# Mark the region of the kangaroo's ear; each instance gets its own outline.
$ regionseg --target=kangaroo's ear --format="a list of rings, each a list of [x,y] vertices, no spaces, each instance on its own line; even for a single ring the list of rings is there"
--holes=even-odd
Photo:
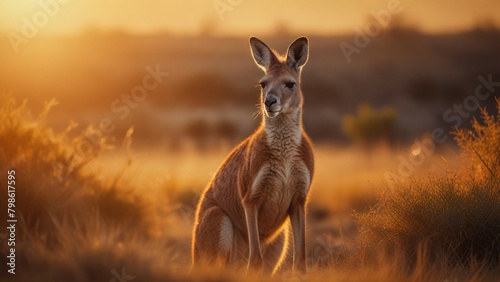
[[[286,60],[287,65],[291,68],[296,70],[298,72],[300,71],[301,67],[305,65],[308,59],[308,41],[307,37],[300,37],[290,44],[288,48]]]
[[[255,62],[260,68],[267,72],[272,65],[279,62],[279,61],[273,51],[264,43],[260,40],[255,37],[251,37],[250,40],[251,52]]]

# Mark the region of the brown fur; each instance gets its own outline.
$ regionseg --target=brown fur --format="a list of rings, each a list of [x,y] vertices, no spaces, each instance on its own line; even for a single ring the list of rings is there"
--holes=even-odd
[[[308,54],[308,40],[303,36],[290,45],[285,58],[281,58],[257,38],[250,38],[251,51],[257,64],[265,71],[265,75],[261,80],[264,86],[262,90],[261,105],[263,116],[261,126],[250,136],[235,148],[219,169],[203,194],[197,208],[192,244],[193,267],[202,262],[212,262],[221,261],[225,264],[247,264],[247,268],[277,270],[287,250],[287,241],[286,222],[289,217],[294,238],[294,267],[296,271],[306,273],[305,242],[305,206],[314,168],[314,163],[311,143],[302,126],[302,93],[300,87],[301,68],[306,63]],[[275,97],[277,102],[268,107],[265,103],[269,97]]]

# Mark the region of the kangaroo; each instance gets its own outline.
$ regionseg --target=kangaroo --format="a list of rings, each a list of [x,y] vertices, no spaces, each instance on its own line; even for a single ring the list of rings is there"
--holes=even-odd
[[[305,223],[305,206],[313,175],[314,165],[312,145],[302,125],[302,110],[303,98],[300,85],[301,71],[308,59],[308,39],[304,37],[297,38],[289,47],[284,58],[257,38],[251,36],[250,43],[252,56],[256,64],[264,71],[265,75],[259,82],[261,88],[260,107],[263,113],[260,127],[233,150],[217,172],[203,194],[197,207],[193,231],[192,250],[193,268],[201,262],[231,264],[240,262],[240,266],[246,265],[247,272],[251,269],[259,270],[264,269],[273,273],[280,267],[288,249],[287,228],[287,219],[290,219],[294,245],[293,271],[306,274]]]

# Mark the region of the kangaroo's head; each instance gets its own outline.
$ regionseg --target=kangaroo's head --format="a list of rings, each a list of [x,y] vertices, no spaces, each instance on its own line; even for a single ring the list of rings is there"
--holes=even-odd
[[[257,38],[251,36],[250,41],[251,51],[256,64],[265,72],[264,76],[259,82],[261,89],[261,105],[268,117],[273,118],[280,114],[289,115],[298,111],[302,105],[302,95],[300,87],[300,77],[302,68],[308,60],[308,40],[305,36],[297,39],[289,46],[285,57],[282,57]]]

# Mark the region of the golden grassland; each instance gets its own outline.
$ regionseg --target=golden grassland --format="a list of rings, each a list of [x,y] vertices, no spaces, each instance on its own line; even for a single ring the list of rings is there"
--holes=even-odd
[[[76,133],[73,125],[63,132],[55,132],[43,122],[48,109],[36,119],[26,117],[26,106],[18,104],[12,97],[2,97],[0,109],[0,171],[16,170],[16,209],[19,220],[16,247],[16,274],[11,281],[108,281],[125,272],[134,281],[254,281],[258,280],[297,281],[302,278],[314,281],[489,281],[500,278],[500,190],[498,177],[500,170],[500,112],[496,115],[483,114],[483,120],[475,121],[472,129],[455,132],[462,153],[460,157],[453,148],[442,148],[426,158],[425,164],[417,166],[411,177],[388,180],[386,172],[397,169],[402,159],[410,157],[408,148],[394,149],[382,146],[370,151],[353,148],[338,148],[319,143],[315,150],[317,168],[309,201],[307,240],[309,273],[307,277],[295,277],[287,268],[291,253],[281,272],[271,278],[258,274],[243,275],[241,270],[207,267],[196,273],[189,273],[191,232],[195,206],[203,189],[230,149],[229,147],[209,152],[132,149],[133,130],[129,130],[121,144],[110,145],[103,139],[84,156],[76,156],[73,149],[84,136]],[[3,261],[7,254],[6,245],[2,241],[1,254]],[[2,193],[2,206],[7,201]]]

